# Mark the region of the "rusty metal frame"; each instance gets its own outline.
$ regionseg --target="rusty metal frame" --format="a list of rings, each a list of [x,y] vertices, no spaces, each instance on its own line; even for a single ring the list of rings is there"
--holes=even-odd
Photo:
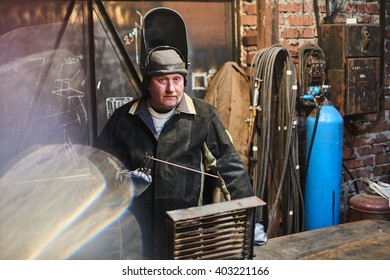
[[[167,258],[179,260],[188,259],[253,259],[254,234],[256,210],[257,207],[265,205],[265,202],[255,196],[235,200],[184,209],[169,211],[166,213],[167,243]]]

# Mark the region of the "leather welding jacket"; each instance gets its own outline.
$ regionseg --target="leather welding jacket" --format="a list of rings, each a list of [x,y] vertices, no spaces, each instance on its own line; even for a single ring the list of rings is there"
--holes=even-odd
[[[143,98],[130,102],[117,109],[107,123],[99,137],[95,146],[110,153],[122,162],[127,169],[134,170],[141,166],[146,154],[162,160],[194,169],[203,170],[202,160],[203,160],[202,148],[206,145],[208,149],[215,158],[218,171],[223,180],[232,199],[242,198],[254,195],[248,174],[231,140],[214,107],[202,99],[194,99],[184,94],[174,113],[166,123],[158,137],[155,130],[152,118],[147,107],[147,101]],[[129,209],[136,217],[141,227],[143,242],[143,250],[145,258],[158,259],[164,259],[166,250],[165,239],[166,231],[164,223],[166,211],[198,206],[211,201],[210,195],[212,192],[205,183],[208,176],[195,172],[159,162],[152,161],[152,184],[138,197],[134,198]]]

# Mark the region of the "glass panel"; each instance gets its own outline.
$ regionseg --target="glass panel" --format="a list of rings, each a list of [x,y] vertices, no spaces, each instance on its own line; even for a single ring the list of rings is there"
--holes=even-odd
[[[131,201],[129,196],[110,188],[117,171],[113,166],[105,164],[106,154],[89,148],[99,126],[99,119],[107,119],[106,104],[101,111],[100,101],[109,103],[108,109],[128,101],[135,91],[134,78],[129,73],[129,58],[126,51],[118,52],[119,48],[101,18],[94,14],[96,38],[91,37],[92,14],[89,14],[92,1],[0,0],[0,202],[0,259],[121,259],[140,258],[141,237],[136,220],[126,210]],[[106,100],[105,95],[112,98]]]
[[[98,135],[101,132],[108,119],[116,108],[136,98],[141,94],[136,92],[137,83],[133,75],[141,75],[138,73],[132,73],[126,61],[124,56],[128,56],[124,47],[119,37],[115,37],[116,30],[111,31],[109,27],[110,23],[110,19],[105,19],[106,11],[101,9],[98,5],[94,5],[94,27],[95,63],[96,91],[97,113],[97,117]],[[121,55],[120,48],[121,46],[125,53]]]
[[[88,144],[88,131],[90,126],[87,105],[87,89],[85,53],[85,41],[83,29],[84,21],[82,4],[77,4],[69,9],[70,1],[27,1],[1,1],[0,6],[3,23],[0,23],[0,135],[0,170],[25,150],[30,150],[42,145],[56,144],[61,143]],[[68,9],[73,12],[67,14]]]

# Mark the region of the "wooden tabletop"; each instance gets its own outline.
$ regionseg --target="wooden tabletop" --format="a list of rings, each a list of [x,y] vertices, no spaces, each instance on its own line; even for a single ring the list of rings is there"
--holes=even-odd
[[[361,220],[363,221],[352,222],[294,234],[273,238],[268,240],[267,244],[260,246],[255,246],[254,251],[254,259],[273,260],[303,260],[301,259],[323,260],[390,260],[390,221],[380,220]]]

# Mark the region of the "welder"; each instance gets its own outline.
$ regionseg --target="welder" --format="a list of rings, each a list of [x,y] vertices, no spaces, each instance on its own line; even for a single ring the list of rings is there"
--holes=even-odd
[[[254,195],[249,177],[239,155],[235,149],[231,140],[214,107],[202,99],[192,98],[184,92],[188,71],[183,56],[178,49],[171,46],[160,46],[153,49],[148,53],[143,74],[143,96],[117,109],[107,123],[99,137],[95,146],[108,152],[121,161],[126,169],[137,172],[148,169],[145,178],[140,177],[141,185],[129,208],[140,224],[143,241],[143,254],[145,259],[166,259],[164,216],[166,211],[187,208],[220,201],[220,197],[216,197],[213,187],[220,186],[223,200],[243,198]],[[143,165],[146,155],[159,160],[151,162],[147,168]],[[212,172],[220,179],[214,179],[201,170]],[[175,167],[171,164],[185,167],[187,169]],[[215,185],[211,180],[217,180]],[[201,172],[192,172],[197,169]],[[135,176],[132,172],[129,176]],[[137,183],[133,187],[138,188]]]

